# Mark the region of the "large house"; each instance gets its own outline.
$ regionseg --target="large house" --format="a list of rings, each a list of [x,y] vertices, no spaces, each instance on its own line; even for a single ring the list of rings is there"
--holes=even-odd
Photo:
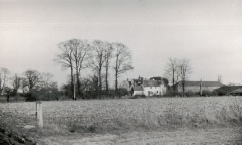
[[[185,81],[185,86],[184,84],[185,88],[184,86],[185,90],[185,92],[193,92],[195,93],[200,92],[200,87],[202,90],[203,91],[212,91],[210,92],[214,91],[214,90],[222,87],[225,86],[225,85],[218,81]],[[182,83],[182,81],[181,81],[176,84],[176,90],[179,92],[183,92]]]
[[[132,96],[138,96],[136,95],[145,96],[152,96],[163,95],[165,94],[167,90],[168,82],[164,81],[168,79],[166,79],[161,77],[154,77],[149,79],[145,79],[142,77],[137,78],[139,79],[128,79],[129,85],[129,91],[130,91]]]

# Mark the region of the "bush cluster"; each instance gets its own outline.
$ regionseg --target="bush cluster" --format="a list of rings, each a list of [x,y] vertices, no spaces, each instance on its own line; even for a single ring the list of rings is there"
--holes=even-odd
[[[129,94],[129,92],[125,89],[124,88],[120,88],[119,90],[118,88],[118,92],[114,92],[116,91],[112,89],[108,91],[105,90],[101,91],[86,91],[83,93],[83,97],[81,97],[79,98],[86,99],[101,99],[116,98],[122,98],[120,97],[125,96]]]

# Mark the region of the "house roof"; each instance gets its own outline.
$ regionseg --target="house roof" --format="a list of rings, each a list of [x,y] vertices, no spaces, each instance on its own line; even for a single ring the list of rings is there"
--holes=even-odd
[[[143,91],[143,87],[141,86],[137,86],[133,88],[135,92],[136,91]]]
[[[202,81],[202,88],[203,87],[220,87],[225,86],[225,85],[218,81]],[[185,87],[199,87],[201,82],[201,81],[185,81]],[[183,83],[179,82],[179,86],[183,85],[181,84]]]
[[[159,84],[157,80],[144,80],[144,82],[143,86],[146,87],[159,87]]]

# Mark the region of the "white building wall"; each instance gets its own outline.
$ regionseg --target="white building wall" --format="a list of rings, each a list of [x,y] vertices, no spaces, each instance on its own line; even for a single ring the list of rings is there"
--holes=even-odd
[[[134,91],[134,92],[133,96],[140,95],[142,95],[140,96],[144,95],[144,92],[142,91]]]
[[[165,95],[167,91],[167,86],[166,88],[164,84],[162,84],[161,87],[162,92],[161,95]]]
[[[164,95],[164,86],[162,85],[159,87],[144,87],[144,95],[147,96],[162,95]]]

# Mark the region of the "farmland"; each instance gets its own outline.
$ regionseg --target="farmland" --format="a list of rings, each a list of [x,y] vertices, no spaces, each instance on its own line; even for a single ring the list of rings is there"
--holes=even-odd
[[[188,98],[163,98],[141,99],[130,99],[108,100],[96,100],[62,101],[56,101],[42,102],[43,106],[44,129],[40,132],[33,129],[31,133],[39,134],[40,136],[63,135],[71,136],[73,134],[117,134],[137,131],[138,130],[142,131],[177,130],[187,128],[191,129],[198,128],[198,129],[224,127],[236,127],[241,123],[240,108],[242,105],[242,97],[233,97],[210,97]],[[26,125],[35,125],[35,102],[23,102],[21,103],[6,103],[0,104],[0,109],[1,123],[18,127]]]

